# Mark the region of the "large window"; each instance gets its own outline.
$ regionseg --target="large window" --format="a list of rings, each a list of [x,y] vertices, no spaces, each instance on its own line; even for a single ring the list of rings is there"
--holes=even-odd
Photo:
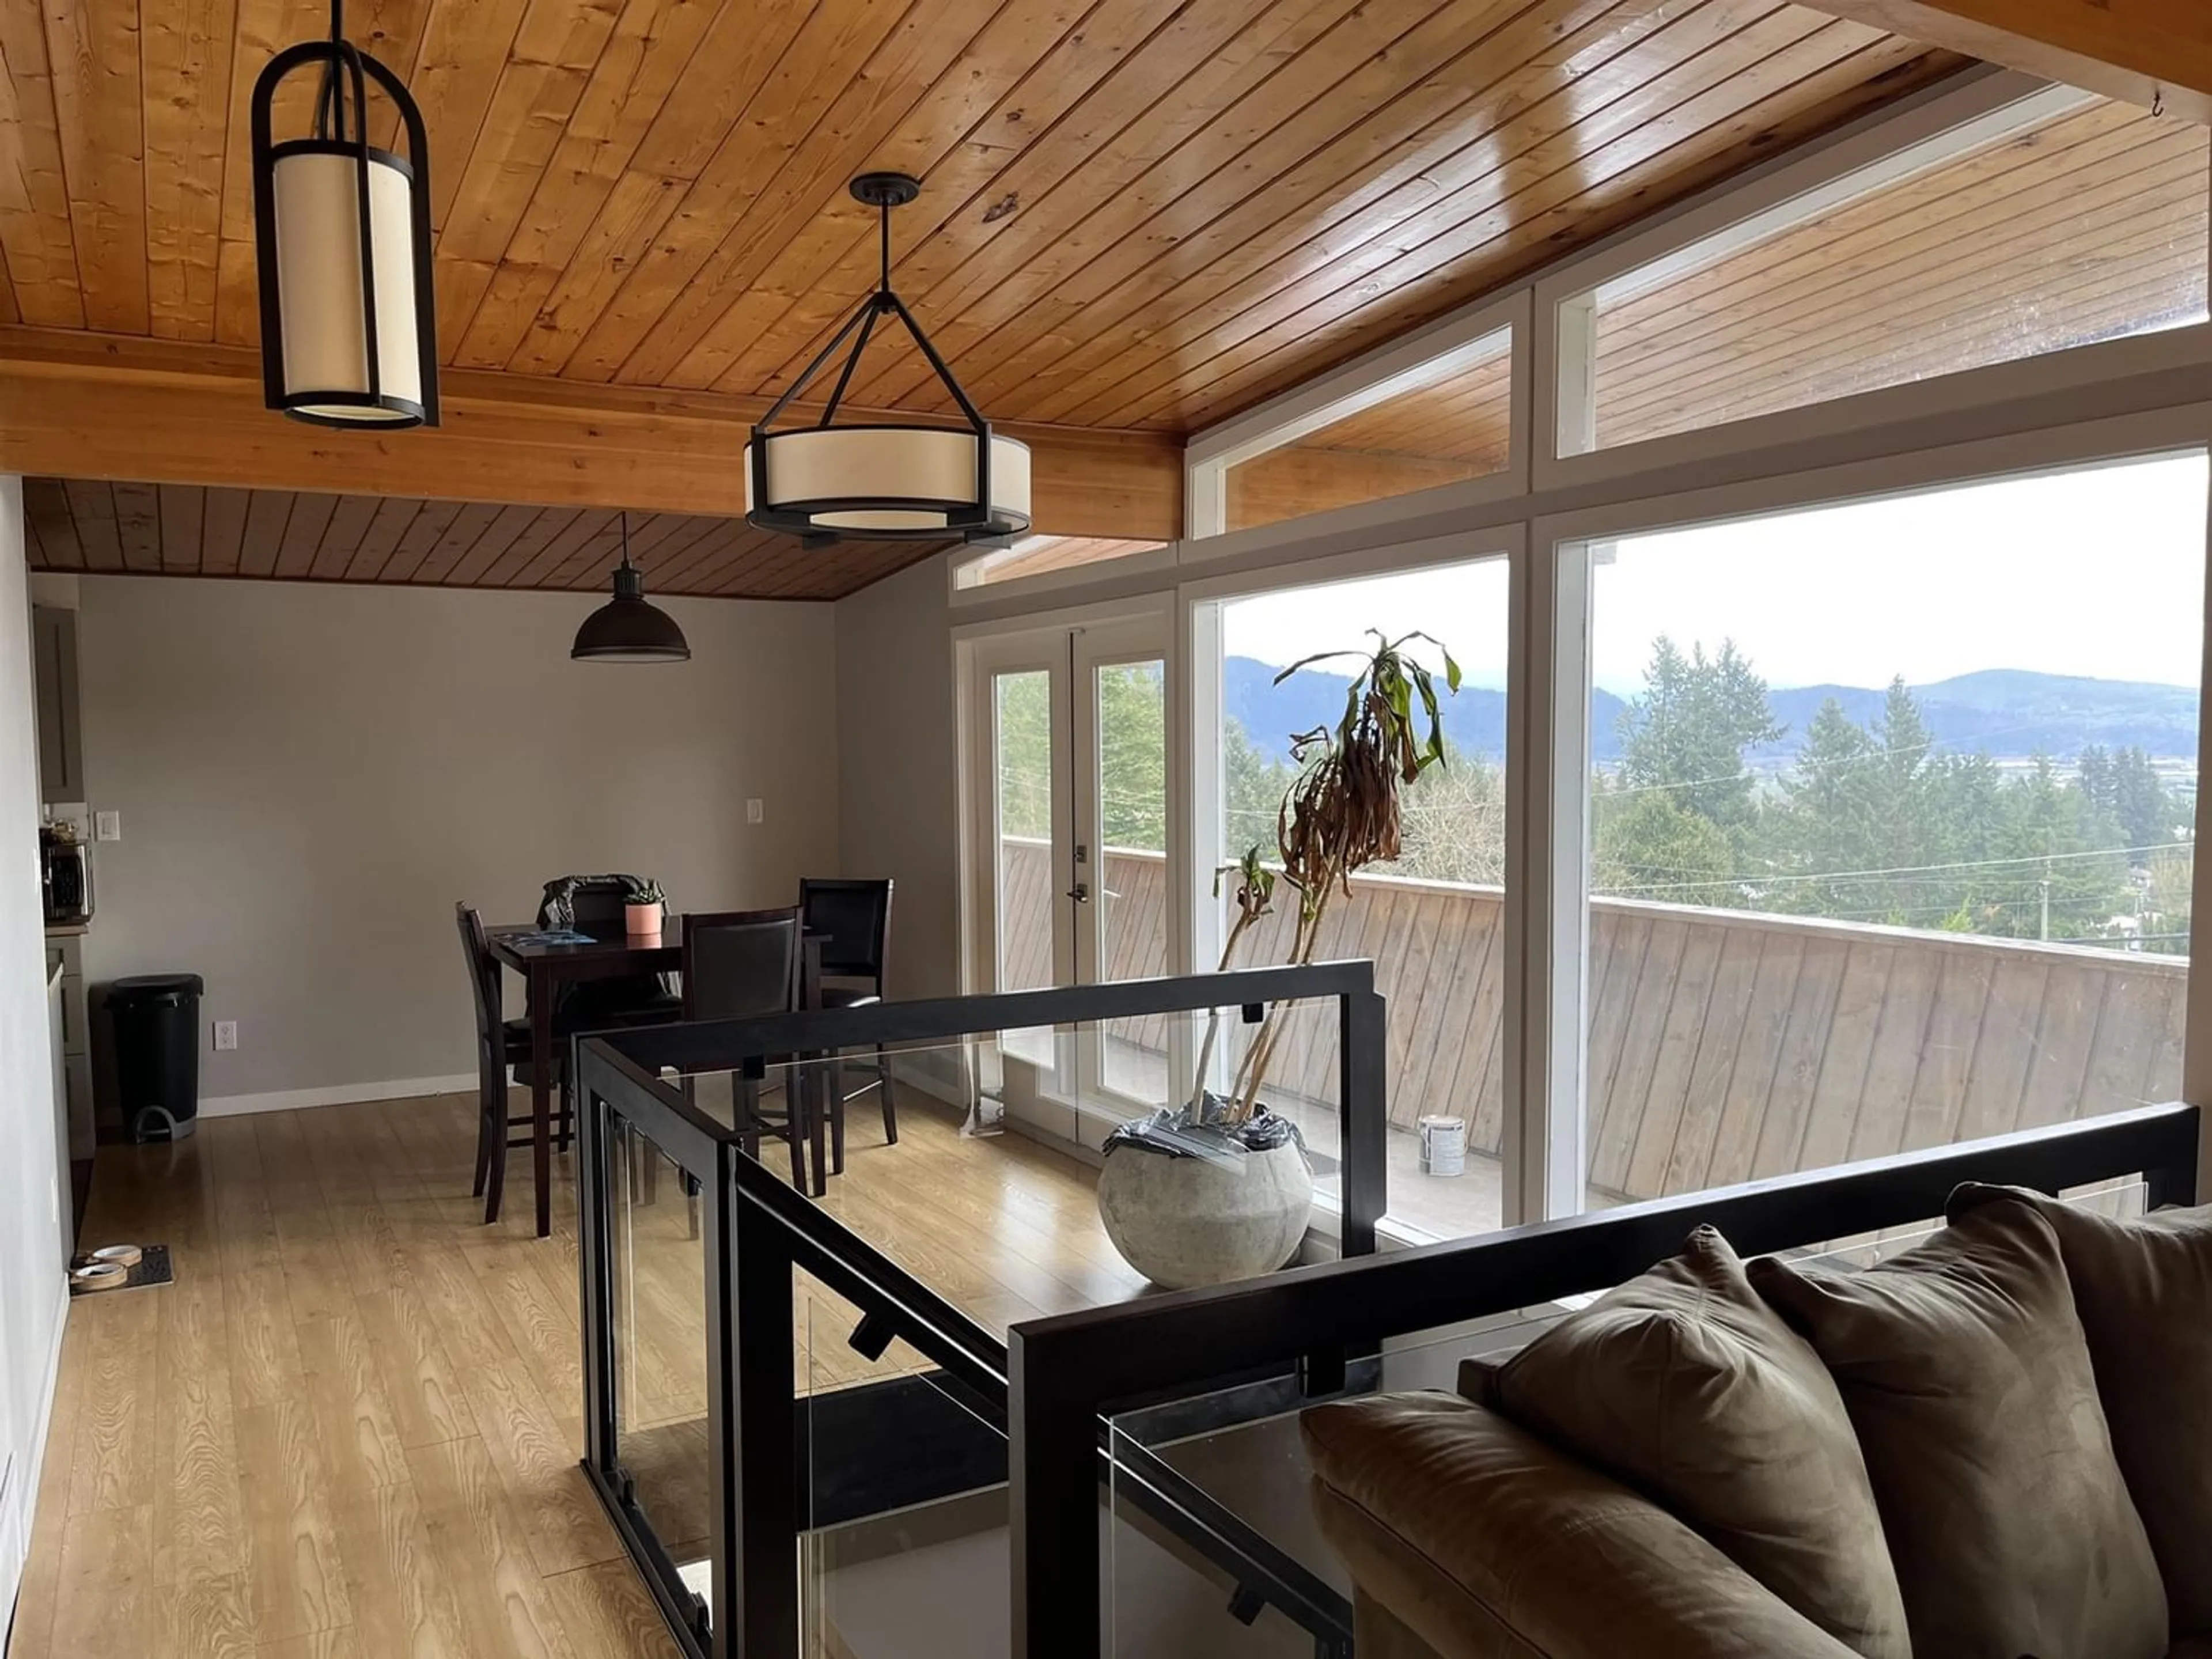
[[[1276,864],[1279,806],[1299,774],[1301,735],[1338,722],[1370,629],[1395,640],[1419,631],[1433,635],[1465,671],[1462,690],[1443,703],[1447,763],[1425,771],[1406,794],[1401,856],[1355,877],[1348,890],[1308,896],[1320,910],[1314,960],[1370,957],[1391,1009],[1389,1217],[1399,1227],[1437,1236],[1466,1234],[1500,1224],[1503,1041],[1506,565],[1491,561],[1301,587],[1223,603],[1218,619],[1222,650],[1219,756],[1221,928],[1233,921],[1234,868],[1250,848]],[[1321,1009],[1298,1012],[1269,1081],[1270,1103],[1295,1117],[1322,1160],[1334,1161],[1337,1054]],[[1235,966],[1285,962],[1297,935],[1302,896],[1286,885],[1278,887],[1273,913],[1239,943]],[[1450,1174],[1424,1169],[1422,1118],[1451,1120],[1443,1139],[1462,1147]],[[1407,649],[1440,670],[1438,646],[1415,641]],[[1297,665],[1321,653],[1352,653]],[[1438,1152],[1438,1127],[1431,1126],[1430,1152]]]
[[[2195,453],[1649,535],[1593,547],[1589,1032],[1586,1129],[1592,1202],[1665,1194],[2057,1122],[2178,1095],[2196,805],[2208,464]]]
[[[2203,126],[2057,90],[2028,106],[2027,121],[1984,120],[1601,285],[1564,306],[1559,452],[1568,455],[1713,426],[1979,366],[2205,319],[2209,138]]]

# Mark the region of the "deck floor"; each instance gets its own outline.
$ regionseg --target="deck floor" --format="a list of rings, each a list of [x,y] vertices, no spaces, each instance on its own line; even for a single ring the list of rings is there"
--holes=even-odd
[[[486,1229],[468,1192],[474,1138],[471,1098],[446,1097],[206,1121],[197,1138],[174,1147],[101,1149],[83,1242],[167,1242],[176,1256],[175,1285],[80,1300],[72,1310],[10,1659],[161,1654],[167,1659],[464,1659],[512,1655],[551,1659],[671,1655],[674,1649],[582,1476],[574,1203],[565,1181],[556,1193],[555,1237],[528,1237],[526,1158],[517,1154],[502,1224]],[[902,1091],[900,1145],[886,1147],[870,1100],[855,1101],[847,1175],[832,1182],[827,1207],[991,1328],[1140,1291],[1098,1226],[1088,1169],[1021,1137],[963,1139],[949,1113]],[[815,1290],[800,1299],[802,1387],[914,1364],[896,1348],[873,1367],[841,1343],[852,1310]],[[638,1270],[672,1273],[658,1327],[641,1300],[635,1335],[682,1353],[682,1197],[664,1182]],[[667,1422],[684,1414],[681,1382],[659,1402]]]

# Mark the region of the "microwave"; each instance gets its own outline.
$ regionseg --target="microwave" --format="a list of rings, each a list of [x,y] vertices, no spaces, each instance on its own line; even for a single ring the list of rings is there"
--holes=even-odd
[[[45,922],[49,927],[81,924],[89,921],[93,912],[93,885],[89,848],[70,834],[48,826],[40,832],[42,886]]]

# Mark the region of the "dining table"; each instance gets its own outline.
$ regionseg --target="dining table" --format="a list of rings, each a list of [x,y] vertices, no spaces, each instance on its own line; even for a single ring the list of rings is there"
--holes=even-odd
[[[489,927],[486,931],[490,954],[520,976],[526,984],[532,1043],[531,1140],[537,1237],[547,1237],[551,1231],[552,1087],[556,1041],[554,1016],[562,987],[655,973],[680,971],[683,964],[683,917],[671,914],[657,936],[611,934],[581,942],[554,942],[537,923]],[[828,935],[810,928],[803,933],[799,1007],[811,1010],[821,1006],[822,949]]]

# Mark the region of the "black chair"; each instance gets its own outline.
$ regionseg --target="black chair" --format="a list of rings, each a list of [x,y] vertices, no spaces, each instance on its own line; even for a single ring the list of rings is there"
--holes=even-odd
[[[688,914],[683,918],[683,1017],[686,1021],[744,1018],[793,1011],[801,1004],[802,925],[798,907],[760,910]],[[785,1086],[785,1109],[779,1119],[763,1112],[758,1080],[733,1078],[745,1151],[757,1158],[760,1133],[781,1135],[790,1146],[793,1185],[802,1193],[808,1190],[804,1146],[812,1127],[808,1097],[811,1081],[793,1066]],[[815,1192],[819,1196],[826,1184],[817,1160]],[[687,1076],[684,1086],[690,1093],[693,1080]]]
[[[507,1108],[508,1073],[512,1067],[516,1081],[528,1087],[533,1081],[530,1020],[503,1018],[502,967],[490,951],[480,913],[463,902],[456,905],[457,923],[470,978],[476,1027],[479,1079],[479,1131],[472,1195],[486,1198],[485,1223],[495,1223],[500,1212],[508,1151],[531,1145],[529,1139],[510,1139],[511,1130],[533,1127],[531,1115],[510,1115]],[[563,1068],[557,1055],[553,1065],[561,1082],[560,1131],[562,1146],[566,1147],[573,1105]]]
[[[893,887],[890,878],[803,878],[800,884],[800,909],[807,931],[822,935],[822,1004],[826,1008],[850,1008],[879,1001],[884,994]],[[879,1091],[887,1145],[898,1139],[893,1086],[885,1048],[878,1044],[872,1080],[853,1092],[854,1097],[872,1086]],[[847,1097],[840,1088],[830,1104],[833,1170],[842,1174],[844,1165],[844,1107]],[[858,982],[830,985],[831,979]]]

